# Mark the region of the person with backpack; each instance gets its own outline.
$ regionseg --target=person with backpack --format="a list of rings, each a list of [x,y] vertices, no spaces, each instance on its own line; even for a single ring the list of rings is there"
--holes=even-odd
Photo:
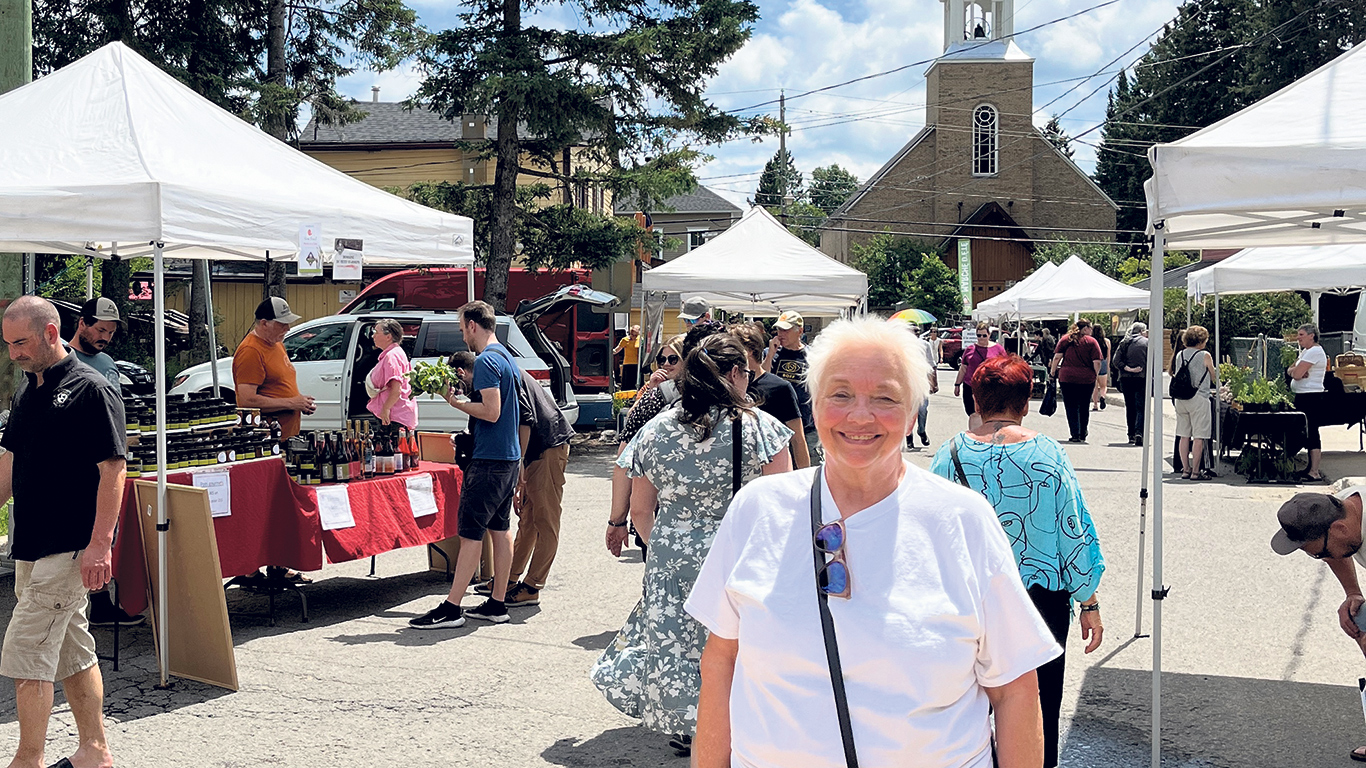
[[[1088,436],[1089,408],[1101,365],[1103,353],[1097,340],[1089,333],[1091,323],[1082,318],[1072,327],[1067,335],[1059,341],[1052,359],[1050,374],[1058,380],[1070,431],[1069,443],[1084,443]]]
[[[1124,339],[1116,347],[1111,369],[1117,377],[1120,389],[1125,401],[1127,430],[1130,444],[1140,447],[1143,443],[1148,345],[1148,329],[1145,323],[1135,322],[1129,328]]]
[[[1213,419],[1210,406],[1210,391],[1217,391],[1218,372],[1211,354],[1204,350],[1210,334],[1203,326],[1196,325],[1187,328],[1184,334],[1184,349],[1174,355],[1170,371],[1172,378],[1169,393],[1173,399],[1177,423],[1176,434],[1179,438],[1177,454],[1183,466],[1179,467],[1182,479],[1193,480],[1210,480],[1216,475],[1201,468],[1205,446],[1212,435]]]

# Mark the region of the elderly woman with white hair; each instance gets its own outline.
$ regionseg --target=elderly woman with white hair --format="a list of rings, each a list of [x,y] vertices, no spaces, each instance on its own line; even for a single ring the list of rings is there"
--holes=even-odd
[[[991,711],[995,720],[995,750],[1002,768],[1039,768],[1043,758],[1042,718],[1035,669],[1062,653],[1023,587],[1009,542],[992,508],[981,495],[904,462],[900,449],[928,387],[928,363],[911,345],[906,327],[868,318],[835,322],[810,346],[808,376],[816,428],[827,451],[824,467],[760,478],[737,493],[718,531],[685,609],[711,632],[701,660],[702,686],[694,751],[699,766],[778,766],[913,765],[919,768],[987,768],[993,761]]]

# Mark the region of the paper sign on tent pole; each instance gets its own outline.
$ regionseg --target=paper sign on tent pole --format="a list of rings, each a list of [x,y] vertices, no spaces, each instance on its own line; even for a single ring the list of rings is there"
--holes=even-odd
[[[298,270],[298,276],[305,277],[322,275],[322,255],[320,242],[320,226],[314,223],[301,225],[299,229],[299,252],[297,260]]]
[[[336,238],[335,243],[335,252],[333,262],[333,282],[361,281],[362,277],[363,261],[363,241],[359,239]]]

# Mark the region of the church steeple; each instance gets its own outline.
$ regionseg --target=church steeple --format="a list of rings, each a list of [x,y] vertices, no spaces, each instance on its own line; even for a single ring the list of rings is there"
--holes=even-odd
[[[1013,35],[1014,19],[1014,0],[940,0],[944,5],[944,48],[946,52],[957,43],[1008,39]]]

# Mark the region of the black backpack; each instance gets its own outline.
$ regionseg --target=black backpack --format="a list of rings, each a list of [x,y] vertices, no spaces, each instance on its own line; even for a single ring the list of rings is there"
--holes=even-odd
[[[1170,396],[1175,400],[1188,400],[1197,396],[1199,386],[1203,384],[1205,379],[1208,375],[1208,369],[1202,366],[1202,374],[1199,384],[1193,384],[1189,368],[1189,363],[1194,360],[1195,356],[1186,359],[1173,376],[1169,389]]]

